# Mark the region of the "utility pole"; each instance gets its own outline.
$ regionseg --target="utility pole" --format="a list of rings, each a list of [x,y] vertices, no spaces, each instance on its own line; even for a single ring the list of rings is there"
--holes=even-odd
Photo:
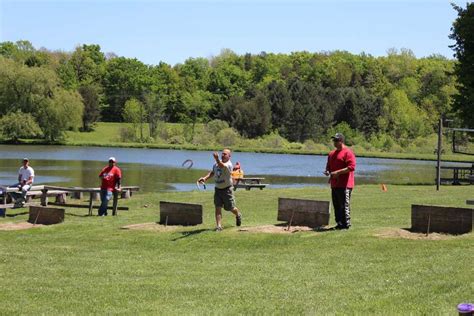
[[[437,160],[436,185],[436,189],[438,192],[440,188],[441,170],[441,165],[442,137],[443,120],[442,116],[439,120],[438,131],[438,137],[437,156]]]

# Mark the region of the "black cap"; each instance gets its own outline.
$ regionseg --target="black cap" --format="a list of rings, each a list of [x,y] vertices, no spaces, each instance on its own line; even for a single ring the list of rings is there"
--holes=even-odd
[[[343,134],[339,133],[336,133],[335,135],[330,138],[333,140],[335,140],[344,142],[345,138]]]

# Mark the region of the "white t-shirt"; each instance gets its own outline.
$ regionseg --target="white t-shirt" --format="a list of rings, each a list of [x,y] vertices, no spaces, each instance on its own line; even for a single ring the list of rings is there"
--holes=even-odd
[[[34,172],[33,168],[30,166],[29,166],[25,169],[22,165],[19,170],[19,175],[21,176],[20,178],[20,182],[24,180],[28,180],[30,177],[31,175],[33,181],[35,175]]]
[[[219,189],[227,188],[228,187],[232,186],[233,182],[232,181],[231,173],[233,169],[233,166],[230,160],[225,163],[224,162],[225,167],[221,168],[217,164],[214,164],[213,169],[215,183],[215,187]]]

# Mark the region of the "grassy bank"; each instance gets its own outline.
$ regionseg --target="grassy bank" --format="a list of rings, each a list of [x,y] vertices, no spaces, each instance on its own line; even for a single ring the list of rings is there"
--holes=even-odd
[[[358,186],[353,195],[353,229],[348,231],[304,232],[289,234],[272,234],[240,232],[234,227],[234,220],[228,213],[224,214],[224,232],[213,233],[212,191],[136,195],[125,203],[132,210],[120,212],[118,217],[84,217],[86,209],[68,209],[64,224],[21,231],[0,231],[0,279],[2,283],[1,308],[3,314],[101,314],[105,313],[148,314],[276,314],[456,314],[456,304],[465,301],[472,301],[474,296],[472,265],[474,234],[448,237],[440,240],[388,238],[376,237],[380,233],[410,227],[410,205],[414,203],[465,206],[465,200],[472,197],[472,186],[444,186],[439,193],[431,186],[388,186],[388,192],[382,192],[379,186]],[[329,188],[303,188],[254,191],[236,191],[238,203],[244,214],[243,227],[276,223],[277,197],[329,199]],[[204,225],[163,232],[119,229],[124,225],[157,221],[158,217],[158,203],[162,200],[204,204]],[[26,214],[0,219],[0,224],[26,220]]]

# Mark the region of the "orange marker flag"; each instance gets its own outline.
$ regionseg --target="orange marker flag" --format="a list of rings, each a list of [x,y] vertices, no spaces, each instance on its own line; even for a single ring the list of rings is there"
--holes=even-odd
[[[385,184],[381,184],[381,188],[383,192],[387,192],[388,191],[386,185]]]

